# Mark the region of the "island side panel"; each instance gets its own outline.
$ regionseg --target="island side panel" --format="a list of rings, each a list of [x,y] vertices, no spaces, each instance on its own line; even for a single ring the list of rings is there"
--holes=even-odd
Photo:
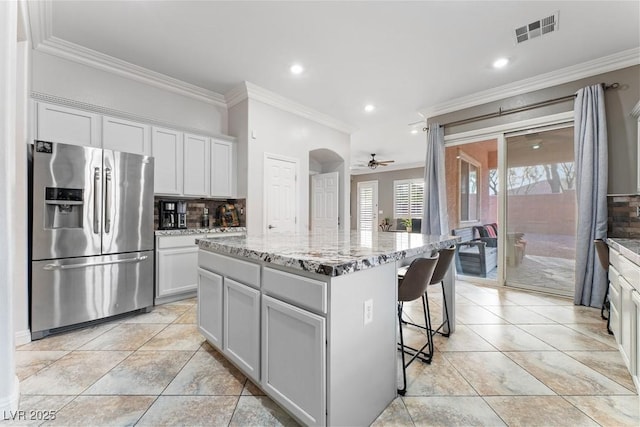
[[[396,338],[397,276],[396,263],[392,262],[373,268],[331,278],[329,289],[328,344],[328,425],[370,425],[395,398],[397,393],[396,372]],[[364,305],[367,300],[372,300],[373,312],[372,321],[364,325]]]

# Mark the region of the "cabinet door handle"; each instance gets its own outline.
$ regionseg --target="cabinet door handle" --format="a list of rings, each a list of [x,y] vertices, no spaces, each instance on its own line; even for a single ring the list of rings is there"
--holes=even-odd
[[[272,229],[277,227],[270,225],[269,226],[268,224],[268,229]]]

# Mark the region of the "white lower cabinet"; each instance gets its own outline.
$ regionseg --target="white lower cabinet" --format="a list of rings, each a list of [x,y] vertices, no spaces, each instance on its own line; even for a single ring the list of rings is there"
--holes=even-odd
[[[609,258],[610,262],[609,270],[610,288],[610,324],[624,362],[633,377],[636,387],[640,389],[640,266],[625,255],[612,247],[610,242]]]
[[[263,295],[262,304],[262,376],[261,385],[270,396],[307,425],[326,425],[326,333],[325,318],[268,296]]]
[[[219,275],[198,267],[198,301],[207,301],[206,307],[199,303],[198,306],[198,323],[200,331],[211,344],[218,349],[222,351],[223,317],[223,277]]]
[[[635,350],[635,337],[633,333],[635,328],[635,306],[632,300],[633,287],[629,284],[623,276],[620,276],[620,283],[621,305],[619,315],[620,316],[619,345],[623,359],[628,368],[632,370],[632,363]]]
[[[189,235],[187,236],[162,236],[156,238],[156,287],[155,304],[159,304],[195,296],[198,283],[198,247],[195,243],[196,238],[204,237],[204,235]]]
[[[259,366],[260,360],[260,291],[226,277],[223,281],[223,317],[223,352],[234,362],[252,379],[257,383],[260,379],[260,371]]]
[[[640,292],[635,290],[632,294],[632,299],[635,317],[633,327],[634,325],[634,334],[635,352],[633,360],[633,373],[632,373],[637,390],[640,390]]]
[[[616,269],[612,266],[609,267],[609,282],[610,317],[609,324],[611,329],[618,344],[620,344],[620,312],[621,308],[620,291],[620,277]]]

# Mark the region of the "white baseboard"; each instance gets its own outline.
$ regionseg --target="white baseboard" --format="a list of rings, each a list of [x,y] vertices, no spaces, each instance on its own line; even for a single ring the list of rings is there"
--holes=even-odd
[[[197,296],[197,290],[193,290],[193,291],[161,297],[156,297],[154,301],[154,305],[160,305],[168,303],[174,302],[185,299],[192,298]]]
[[[25,330],[15,332],[15,347],[20,346],[28,343],[31,342],[31,334],[29,329]]]
[[[19,381],[16,375],[14,378],[14,383],[12,393],[8,396],[0,397],[0,412],[3,416],[0,421],[9,419],[11,415],[16,413],[18,409],[19,403],[20,394],[19,389]]]

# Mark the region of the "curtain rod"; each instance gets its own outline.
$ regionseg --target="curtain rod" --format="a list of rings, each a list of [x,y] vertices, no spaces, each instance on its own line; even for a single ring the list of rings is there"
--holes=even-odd
[[[440,125],[441,127],[450,126],[455,126],[502,116],[516,113],[526,111],[537,108],[553,105],[571,100],[575,98],[577,94],[574,94],[552,99],[531,104],[520,107],[509,109],[503,109],[500,106],[497,112],[480,115],[447,123]],[[602,83],[601,84],[605,90],[616,89],[621,85],[616,82],[609,85]],[[429,127],[424,127],[422,131],[427,131]]]

